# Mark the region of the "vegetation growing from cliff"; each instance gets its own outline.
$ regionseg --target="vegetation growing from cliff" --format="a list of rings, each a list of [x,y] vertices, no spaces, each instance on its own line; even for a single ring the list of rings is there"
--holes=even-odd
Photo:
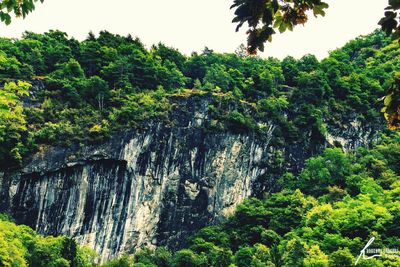
[[[1,105],[19,112],[13,113],[16,118],[0,119],[0,162],[4,163],[2,169],[11,169],[19,166],[24,156],[46,145],[69,145],[74,142],[85,144],[104,141],[114,132],[126,128],[144,129],[150,120],[163,120],[167,123],[172,123],[174,119],[167,114],[177,105],[172,101],[172,97],[187,97],[198,93],[209,96],[212,100],[209,107],[211,118],[207,127],[214,130],[256,131],[262,134],[272,123],[278,126],[275,133],[283,143],[300,142],[307,132],[318,143],[325,134],[327,123],[341,126],[344,122],[355,121],[372,124],[379,121],[381,117],[379,110],[384,104],[378,100],[390,86],[394,71],[399,69],[399,49],[397,44],[390,41],[383,33],[378,31],[350,42],[342,48],[332,52],[328,58],[321,61],[309,54],[298,60],[288,57],[281,61],[273,58],[265,59],[246,56],[245,52],[240,50],[235,54],[218,54],[207,48],[200,54],[194,53],[189,57],[160,43],[147,50],[138,38],[124,37],[103,32],[97,37],[91,34],[82,43],[58,31],[51,31],[43,34],[26,32],[22,39],[0,39],[0,76],[4,86],[0,91],[4,95],[13,83],[22,80],[30,82],[29,97],[16,94],[11,106],[0,97]]]
[[[162,266],[185,267],[189,266],[242,267],[282,266],[289,267],[345,267],[354,266],[356,259],[371,237],[376,237],[370,248],[390,248],[397,249],[400,236],[399,218],[400,214],[400,169],[398,163],[400,159],[400,133],[395,133],[390,136],[382,136],[380,142],[371,149],[361,148],[355,152],[346,154],[338,148],[328,149],[321,155],[309,159],[304,169],[299,175],[287,174],[282,181],[286,187],[283,191],[266,195],[261,199],[248,199],[238,206],[235,214],[220,225],[203,228],[190,238],[189,246],[172,254],[161,247],[155,250],[143,249],[133,257],[126,257],[114,260],[104,266],[144,266],[149,267]],[[388,255],[368,260],[360,260],[357,266],[400,266],[400,257],[392,257]]]

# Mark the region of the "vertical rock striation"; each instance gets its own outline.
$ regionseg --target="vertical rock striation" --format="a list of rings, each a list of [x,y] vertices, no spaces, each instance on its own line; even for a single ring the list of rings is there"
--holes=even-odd
[[[73,237],[81,244],[90,246],[98,252],[103,261],[123,251],[132,251],[141,246],[165,245],[175,249],[182,245],[185,237],[197,229],[218,220],[231,213],[242,200],[251,195],[251,183],[267,171],[261,164],[267,156],[268,141],[261,142],[252,134],[210,133],[201,127],[207,116],[204,102],[199,106],[189,107],[192,115],[178,120],[178,124],[170,128],[158,122],[141,132],[127,130],[116,135],[107,143],[91,147],[49,148],[44,152],[36,154],[20,173],[2,179],[9,197],[8,207],[18,222],[29,225],[42,234],[53,235],[62,234]]]
[[[233,212],[236,206],[247,197],[254,194],[254,183],[269,172],[269,163],[277,153],[283,155],[289,163],[289,169],[299,168],[304,161],[307,154],[302,144],[289,147],[275,147],[269,143],[274,137],[274,125],[266,125],[268,132],[261,141],[255,134],[240,134],[211,132],[204,128],[204,122],[208,120],[208,103],[187,98],[180,104],[185,107],[170,115],[175,118],[173,127],[163,123],[150,123],[148,129],[142,131],[126,130],[114,135],[109,141],[103,144],[84,147],[74,146],[67,148],[50,148],[33,156],[21,171],[13,173],[0,173],[0,211],[10,211],[18,223],[28,224],[40,233],[48,235],[57,235],[61,234],[73,237],[81,244],[90,246],[98,252],[102,261],[123,252],[133,252],[137,247],[165,245],[175,250],[183,245],[187,236],[202,227],[220,220]],[[345,131],[330,129],[332,134],[327,136],[326,146],[331,142],[340,142],[343,138],[343,147],[360,144],[365,141],[359,125],[351,126]],[[274,181],[268,178],[266,182],[260,183],[257,189],[262,192],[273,186]],[[353,138],[351,144],[344,143],[348,138]]]

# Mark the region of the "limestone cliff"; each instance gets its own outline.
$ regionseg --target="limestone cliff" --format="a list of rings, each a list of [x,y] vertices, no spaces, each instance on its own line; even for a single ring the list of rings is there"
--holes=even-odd
[[[274,124],[267,125],[267,134],[262,139],[251,133],[236,134],[227,132],[215,132],[204,129],[203,124],[208,118],[208,100],[196,100],[188,98],[181,103],[185,108],[186,114],[174,114],[177,118],[173,127],[161,122],[151,123],[146,130],[133,130],[127,129],[116,134],[104,144],[81,147],[77,145],[67,148],[48,148],[33,156],[22,170],[12,173],[2,174],[0,178],[1,196],[1,209],[11,212],[18,223],[27,224],[43,234],[57,235],[62,234],[75,238],[79,243],[94,248],[99,254],[102,261],[125,251],[131,252],[141,246],[165,245],[173,249],[180,247],[188,235],[201,227],[217,221],[230,214],[243,199],[254,194],[254,190],[263,191],[272,189],[274,182],[272,178],[260,185],[260,178],[268,175],[270,164],[278,152],[288,160],[288,168],[301,165],[309,153],[302,148],[303,144],[288,147],[271,145],[274,135]],[[356,129],[350,124],[348,130],[340,131],[333,128],[326,141],[321,145],[321,149],[331,142],[344,140],[343,146],[348,147],[365,143],[373,133]]]

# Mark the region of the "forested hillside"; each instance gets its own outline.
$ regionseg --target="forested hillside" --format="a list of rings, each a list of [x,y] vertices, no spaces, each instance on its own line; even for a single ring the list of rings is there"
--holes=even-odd
[[[103,32],[97,37],[90,33],[86,41],[80,42],[59,31],[52,31],[44,34],[26,33],[22,39],[0,39],[0,75],[5,87],[0,91],[2,111],[0,134],[0,160],[2,169],[10,169],[20,166],[23,157],[45,145],[68,145],[74,142],[84,144],[104,141],[112,133],[123,128],[143,128],[148,120],[172,120],[166,115],[173,107],[169,100],[171,96],[185,96],[193,94],[209,94],[216,99],[209,125],[213,130],[263,131],[263,123],[272,121],[280,126],[276,134],[282,136],[281,142],[299,142],[305,132],[310,132],[315,143],[325,134],[327,122],[341,126],[346,120],[372,124],[381,121],[380,107],[384,104],[378,101],[389,87],[394,71],[399,69],[399,48],[379,31],[351,42],[342,48],[332,52],[328,58],[321,61],[309,54],[298,60],[288,57],[281,61],[271,58],[247,57],[244,48],[238,50],[236,54],[218,54],[207,48],[200,54],[195,53],[188,57],[160,43],[147,50],[138,38],[124,37]],[[19,80],[28,81],[34,85],[30,90],[28,84],[19,82]],[[42,84],[45,89],[33,90]]]
[[[400,234],[399,134],[385,129],[385,123],[380,110],[384,103],[381,99],[392,83],[394,73],[400,69],[400,47],[379,31],[352,41],[320,61],[310,54],[298,60],[290,57],[281,60],[248,56],[243,46],[234,54],[219,54],[206,47],[201,54],[184,55],[175,49],[159,44],[147,49],[137,38],[119,36],[103,31],[97,37],[92,34],[80,42],[57,30],[42,34],[26,32],[21,39],[0,38],[0,174],[9,173],[22,167],[30,156],[51,146],[67,147],[77,145],[82,147],[107,141],[112,135],[127,129],[146,130],[151,122],[160,122],[173,128],[177,119],[170,115],[179,107],[174,100],[187,97],[210,98],[209,117],[203,126],[205,131],[224,133],[251,133],[261,139],[266,137],[270,125],[274,125],[274,143],[275,147],[301,144],[303,150],[313,156],[305,162],[303,170],[286,168],[283,156],[274,158],[278,170],[270,169],[278,183],[271,192],[262,192],[240,205],[235,214],[219,225],[206,227],[190,238],[188,247],[173,253],[162,247],[154,250],[144,248],[133,255],[109,261],[105,266],[285,266],[352,266],[361,250],[372,236],[376,238],[374,246],[397,248]],[[94,266],[94,254],[88,249],[79,247],[70,239],[62,237],[41,237],[25,226],[17,226],[6,216],[0,216],[0,266]],[[325,142],[329,126],[345,130],[346,125],[366,125],[372,129],[384,129],[381,133],[375,133],[370,148],[358,148],[355,152],[336,141],[320,155],[316,155]],[[390,259],[386,258],[360,262],[359,266],[400,266],[399,258]]]

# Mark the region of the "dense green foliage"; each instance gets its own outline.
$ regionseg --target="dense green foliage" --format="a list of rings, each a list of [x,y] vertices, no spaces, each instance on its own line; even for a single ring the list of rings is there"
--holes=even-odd
[[[281,61],[273,58],[265,59],[249,57],[239,50],[236,54],[218,54],[207,48],[200,54],[193,53],[190,58],[160,43],[147,50],[137,38],[117,36],[104,31],[97,37],[90,33],[86,40],[80,42],[59,31],[51,31],[44,34],[26,33],[22,39],[0,39],[0,76],[5,86],[0,89],[0,104],[8,115],[0,120],[0,162],[7,162],[7,166],[1,166],[2,170],[18,167],[23,157],[45,145],[69,145],[76,142],[84,144],[104,141],[114,132],[128,127],[142,129],[148,126],[148,120],[164,120],[170,125],[174,124],[168,112],[176,106],[173,102],[180,97],[189,97],[193,95],[206,95],[210,100],[210,114],[212,118],[207,127],[213,130],[225,130],[266,132],[271,123],[276,124],[277,143],[301,142],[305,132],[310,133],[316,143],[325,135],[327,123],[340,125],[351,120],[372,123],[380,120],[379,108],[384,104],[377,101],[390,86],[394,71],[399,69],[399,47],[379,32],[354,40],[341,49],[333,51],[329,57],[319,62],[313,55],[307,55],[299,60],[289,57]],[[8,87],[18,87],[18,80],[28,81],[33,85],[29,90],[29,98]],[[5,100],[5,94],[14,94],[12,104]]]
[[[18,98],[21,96],[28,95],[28,90],[30,86],[28,83],[19,81],[18,83],[12,82],[5,84],[4,88],[0,92],[0,142],[2,145],[0,149],[0,168],[6,168],[7,165],[14,165],[22,159],[20,150],[23,146],[21,142],[22,134],[27,131],[25,119],[22,106],[18,102]]]
[[[320,15],[324,16],[329,5],[321,0],[283,0],[279,1],[275,0],[234,0],[234,4],[230,7],[235,9],[235,17],[232,22],[238,23],[236,30],[237,32],[246,22],[248,25],[247,36],[247,51],[251,54],[257,54],[257,50],[264,51],[265,42],[272,41],[272,36],[276,33],[275,29],[282,33],[288,30],[292,31],[295,26],[301,24],[305,24],[308,20],[309,13],[312,12],[315,17]],[[393,76],[393,82],[391,88],[387,93],[385,99],[385,106],[382,110],[390,127],[395,129],[400,127],[400,91],[399,74]],[[384,16],[378,23],[385,32],[400,43],[400,17],[397,12],[400,8],[400,0],[388,0],[388,5],[385,9]]]
[[[252,55],[256,54],[258,50],[264,51],[264,43],[267,41],[272,41],[272,35],[276,33],[274,29],[278,29],[281,33],[287,30],[292,31],[295,26],[299,24],[305,24],[308,20],[310,10],[316,18],[319,15],[325,16],[325,10],[330,6],[321,0],[283,0],[279,1],[275,0],[234,0],[231,8],[236,8],[235,13],[235,17],[232,22],[238,23],[236,30],[237,32],[247,21],[249,29],[245,32],[248,36],[247,41],[247,52]],[[383,100],[385,105],[382,110],[389,126],[394,129],[400,128],[400,86],[398,81],[399,73],[392,77],[393,83]],[[0,20],[7,24],[11,23],[11,14],[24,17],[35,9],[35,3],[39,0],[4,0],[0,2]],[[400,17],[397,12],[400,8],[400,0],[388,0],[388,5],[385,9],[384,15],[378,23],[384,31],[394,39],[400,41]],[[117,68],[123,68],[123,63],[122,61],[111,67],[111,71],[113,70],[118,72]],[[98,100],[100,105],[101,100]],[[171,80],[172,83],[176,82]]]
[[[85,267],[94,266],[95,253],[89,249],[77,246],[74,240],[64,237],[43,237],[36,234],[33,230],[26,226],[18,226],[10,220],[7,216],[0,214],[0,266],[9,267],[39,266],[48,267]]]
[[[262,199],[248,199],[237,207],[236,214],[220,225],[207,227],[191,237],[189,246],[172,255],[164,249],[160,248],[155,251],[144,249],[131,258],[125,257],[126,266],[186,266],[250,267],[254,266],[317,267],[346,267],[353,266],[356,258],[372,236],[376,238],[371,248],[392,248],[397,249],[400,236],[399,218],[400,212],[400,169],[398,163],[400,159],[400,134],[396,133],[389,137],[382,136],[380,142],[371,149],[362,148],[353,153],[346,154],[339,149],[328,149],[321,155],[309,159],[304,169],[299,175],[287,174],[282,181],[286,188],[280,192],[265,195]],[[400,258],[379,257],[372,260],[361,260],[357,266],[399,266]]]

